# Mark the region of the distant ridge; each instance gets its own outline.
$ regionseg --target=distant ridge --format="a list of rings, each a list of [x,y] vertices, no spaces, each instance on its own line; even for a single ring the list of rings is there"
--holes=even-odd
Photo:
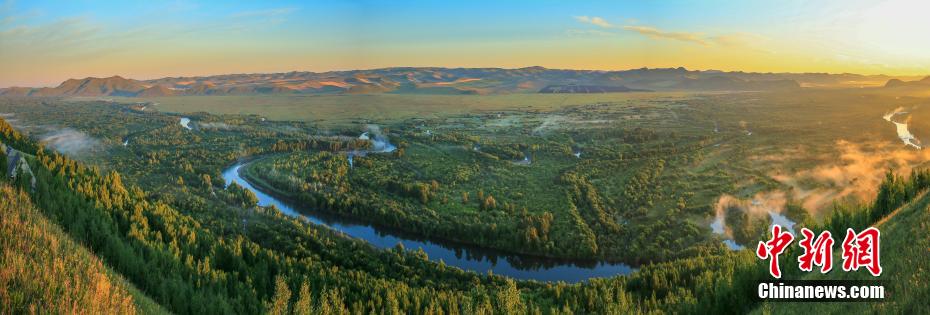
[[[574,70],[531,67],[513,69],[481,68],[395,67],[378,69],[322,72],[296,72],[257,74],[236,74],[190,77],[172,77],[150,80],[134,80],[121,77],[70,79],[53,88],[15,87],[0,89],[0,95],[11,96],[123,96],[150,97],[190,95],[317,94],[364,94],[381,93],[404,94],[496,94],[523,93],[593,93],[643,91],[756,91],[800,89],[803,85],[820,86],[859,81],[888,81],[888,85],[894,86],[905,82],[886,76],[866,76],[853,74],[799,73],[769,73],[727,72],[714,70],[698,71],[680,68],[637,69],[617,71]]]
[[[70,79],[65,81],[55,88],[11,88],[0,91],[0,95],[35,96],[136,96],[147,87],[141,82],[136,80],[126,79],[119,76],[104,78],[96,78],[90,77],[83,79]]]
[[[651,90],[639,89],[632,89],[625,86],[614,86],[592,85],[575,85],[572,84],[568,85],[549,85],[539,91],[539,93],[600,93],[623,92],[647,92]]]
[[[920,80],[914,81],[903,81],[899,79],[892,79],[888,80],[884,87],[888,88],[905,87],[926,87],[930,88],[930,75]]]

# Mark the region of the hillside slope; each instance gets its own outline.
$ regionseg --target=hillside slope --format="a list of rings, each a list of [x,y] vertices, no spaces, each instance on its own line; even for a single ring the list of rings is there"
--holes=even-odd
[[[811,273],[801,279],[808,280],[883,280],[889,293],[886,301],[880,303],[848,302],[814,303],[767,303],[760,306],[754,313],[759,314],[796,314],[800,313],[819,314],[855,314],[878,313],[903,314],[930,314],[930,284],[925,280],[930,279],[930,205],[930,194],[925,194],[920,198],[903,206],[897,211],[875,225],[881,232],[881,263],[883,271],[880,277],[873,277],[867,271],[845,272],[837,264],[829,274]],[[842,263],[839,248],[835,248],[834,264]]]
[[[0,313],[7,314],[20,312],[102,314],[164,313],[160,307],[102,264],[102,262],[85,248],[71,240],[63,231],[40,214],[27,195],[5,183],[0,183],[0,248],[2,252],[0,267]]]

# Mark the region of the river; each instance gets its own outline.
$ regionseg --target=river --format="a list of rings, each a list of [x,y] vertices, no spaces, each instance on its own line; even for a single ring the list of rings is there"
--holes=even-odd
[[[922,148],[920,142],[909,130],[907,120],[904,124],[893,120],[894,115],[903,115],[908,113],[903,111],[903,108],[899,107],[893,111],[883,115],[883,119],[896,125],[896,132],[899,138],[905,145],[914,147],[918,150]]]
[[[352,237],[366,241],[375,247],[385,249],[395,247],[399,242],[408,250],[422,249],[428,256],[431,261],[443,261],[446,265],[453,266],[466,270],[481,273],[493,272],[495,274],[523,280],[578,282],[597,277],[607,277],[628,274],[636,269],[626,264],[588,261],[577,261],[541,258],[536,256],[507,254],[497,251],[455,244],[451,242],[424,240],[407,234],[325,214],[295,205],[259,190],[239,175],[239,170],[248,163],[238,163],[224,170],[222,175],[227,186],[233,182],[253,192],[259,198],[258,206],[274,206],[288,216],[303,218],[313,223],[323,225]]]
[[[181,119],[180,117],[180,122],[179,122],[181,126],[189,130],[193,130],[192,129],[189,124],[190,124],[191,120],[190,119],[186,117],[182,117]]]

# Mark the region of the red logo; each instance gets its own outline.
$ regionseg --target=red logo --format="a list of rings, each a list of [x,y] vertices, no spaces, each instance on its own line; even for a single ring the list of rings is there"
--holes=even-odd
[[[847,234],[842,244],[843,248],[843,271],[858,270],[862,265],[874,276],[879,276],[882,271],[879,261],[879,253],[880,231],[873,227],[871,227],[857,234],[851,229],[847,229]]]
[[[756,252],[756,255],[763,260],[771,257],[770,266],[770,272],[774,278],[778,278],[782,277],[778,261],[778,257],[793,240],[794,236],[788,232],[783,232],[780,225],[773,225],[772,230],[773,238],[767,242],[759,242]]]
[[[843,251],[843,271],[857,271],[860,267],[864,267],[874,276],[878,276],[883,272],[879,261],[880,251],[880,231],[873,226],[857,234],[851,229],[847,229],[847,235],[842,243]],[[810,272],[815,265],[820,266],[820,273],[828,273],[832,268],[832,259],[834,240],[830,231],[824,231],[815,238],[815,233],[806,228],[802,228],[801,233],[803,237],[798,244],[805,250],[797,259],[800,270]],[[781,273],[778,257],[794,239],[793,235],[787,231],[783,231],[781,225],[772,225],[772,238],[767,241],[758,243],[756,254],[759,258],[765,260],[771,258],[769,266],[770,274],[776,278],[781,278]]]
[[[804,249],[804,253],[798,257],[799,267],[801,271],[812,271],[813,265],[817,265],[821,266],[820,273],[828,273],[832,268],[832,257],[834,241],[830,231],[824,231],[815,239],[813,238],[815,234],[810,230],[806,228],[802,228],[801,233],[804,237],[798,244]]]

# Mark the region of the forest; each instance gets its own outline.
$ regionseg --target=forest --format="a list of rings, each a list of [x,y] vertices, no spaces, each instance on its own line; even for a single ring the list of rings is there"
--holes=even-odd
[[[481,116],[456,117],[435,121],[412,120],[384,129],[397,144],[397,150],[389,153],[370,152],[358,155],[358,150],[315,150],[276,154],[261,158],[244,168],[245,177],[263,188],[296,200],[310,208],[321,210],[427,236],[531,255],[566,258],[597,258],[638,264],[647,261],[660,261],[689,256],[700,247],[719,248],[703,223],[711,208],[705,206],[710,196],[726,188],[729,181],[714,168],[695,174],[685,170],[700,161],[713,137],[631,128],[602,127],[573,130],[567,133],[543,132],[519,123],[504,125],[496,121],[544,119],[546,115],[526,113],[500,113]],[[602,106],[593,106],[584,110],[570,109],[564,115],[585,116]],[[691,184],[706,179],[701,188]]]
[[[0,142],[19,151],[31,170],[10,179],[3,193],[17,201],[3,213],[33,209],[35,220],[61,228],[54,236],[78,244],[106,267],[94,271],[125,279],[114,294],[132,296],[124,306],[155,312],[158,307],[177,314],[262,313],[288,314],[411,313],[424,314],[745,313],[761,306],[750,298],[755,281],[768,275],[764,264],[750,251],[729,251],[704,223],[713,213],[713,196],[735,185],[720,167],[686,172],[713,155],[713,143],[733,138],[734,134],[698,135],[691,130],[650,130],[643,128],[602,128],[547,135],[533,132],[539,126],[520,123],[496,128],[525,131],[517,137],[479,131],[498,113],[448,118],[459,123],[443,130],[451,122],[413,120],[379,128],[398,148],[392,152],[353,155],[351,165],[348,153],[372,150],[374,144],[357,136],[368,128],[326,131],[306,122],[268,122],[257,116],[190,114],[192,130],[178,124],[180,116],[145,110],[137,104],[114,103],[7,100],[0,109],[11,112],[28,101],[29,111],[16,111],[17,119],[37,125],[58,124],[79,130],[98,141],[85,151],[62,154],[54,142],[41,139],[37,131],[0,120]],[[236,184],[225,185],[220,172],[235,161],[254,161],[242,173],[272,190],[333,214],[367,218],[380,224],[406,227],[410,232],[543,256],[596,257],[637,263],[635,273],[574,283],[514,280],[500,275],[470,272],[430,260],[421,250],[400,248],[382,250],[319,225],[284,215],[273,207],[256,207],[257,196]],[[868,226],[919,199],[930,185],[930,172],[915,169],[908,177],[887,173],[873,202],[839,205],[819,223],[788,213],[813,230]],[[15,306],[56,298],[42,292],[25,291]],[[602,105],[562,112],[566,115],[589,115]],[[917,299],[903,304],[888,303],[900,310],[920,309]],[[5,290],[22,287],[22,280],[4,278]],[[528,119],[545,119],[530,113],[500,113]],[[62,281],[73,274],[51,274]],[[19,233],[3,230],[16,242]],[[88,111],[100,113],[91,121]],[[3,151],[0,163],[10,158]]]

